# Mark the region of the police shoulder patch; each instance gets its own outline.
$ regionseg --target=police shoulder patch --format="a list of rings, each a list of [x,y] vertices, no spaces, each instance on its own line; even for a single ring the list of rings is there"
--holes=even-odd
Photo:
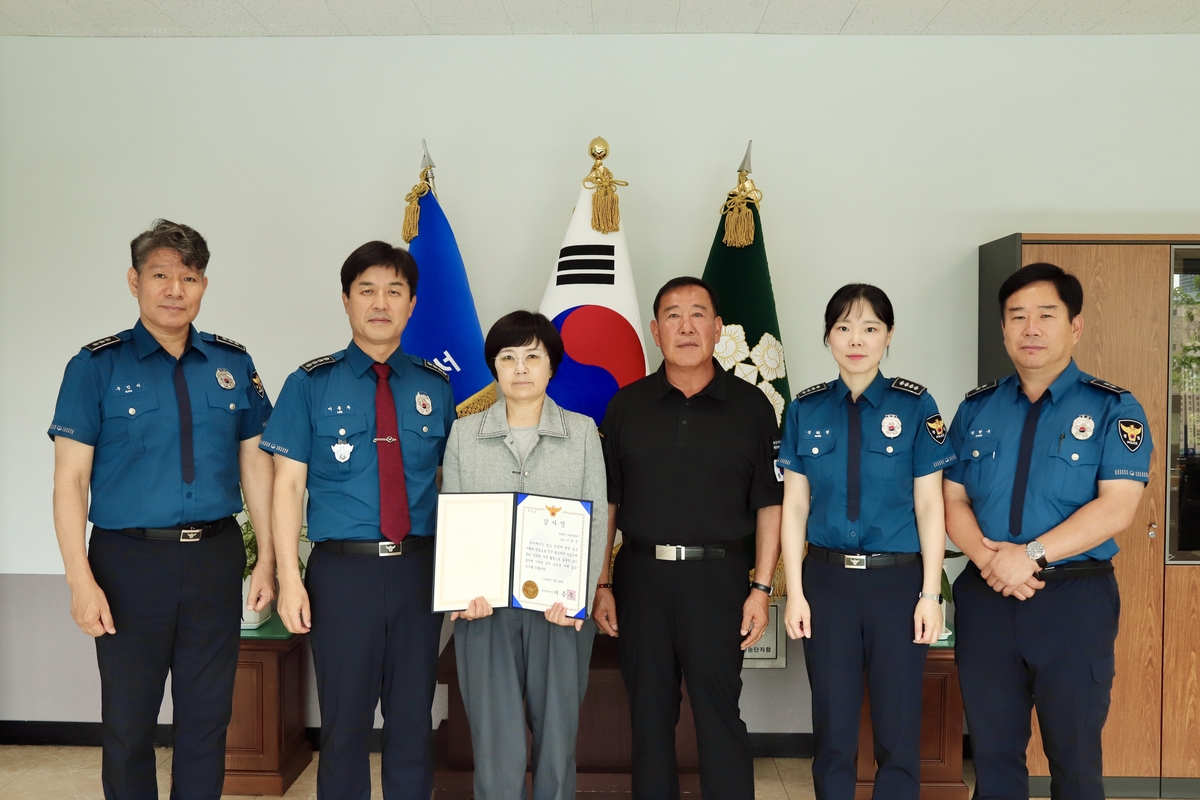
[[[217,342],[237,349],[243,352],[247,352],[247,348],[243,345],[233,340],[218,334],[213,334],[213,340]]]
[[[811,395],[827,390],[829,387],[827,383],[823,382],[806,388],[797,394],[795,399],[799,400]]]
[[[94,353],[104,348],[121,342],[122,340],[119,336],[113,335],[99,339],[83,346],[83,349],[87,350],[92,353]]]
[[[891,388],[909,393],[919,397],[927,391],[926,387],[904,378],[896,377],[891,384]]]
[[[1088,384],[1118,394],[1124,394],[1129,393],[1129,390],[1103,380],[1098,378],[1094,378],[1087,381]]]
[[[998,386],[999,380],[994,380],[990,382],[977,387],[967,392],[964,399],[970,399],[970,398],[988,391],[993,390]]]
[[[315,369],[319,367],[336,363],[337,359],[330,355],[326,355],[306,362],[299,367],[309,374]]]
[[[448,382],[449,382],[449,376],[443,369],[434,362],[427,359],[423,359],[416,356],[410,356],[411,360],[416,364],[425,368],[435,373]]]

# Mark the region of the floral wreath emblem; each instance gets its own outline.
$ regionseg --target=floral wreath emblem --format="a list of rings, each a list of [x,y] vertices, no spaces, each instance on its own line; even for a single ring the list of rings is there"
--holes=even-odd
[[[781,423],[786,401],[770,382],[786,377],[785,355],[782,343],[769,332],[763,334],[758,343],[752,349],[747,342],[744,327],[737,324],[727,324],[722,326],[722,335],[715,348],[714,356],[724,370],[733,372],[736,376],[758,387],[773,405],[777,419],[777,423]]]

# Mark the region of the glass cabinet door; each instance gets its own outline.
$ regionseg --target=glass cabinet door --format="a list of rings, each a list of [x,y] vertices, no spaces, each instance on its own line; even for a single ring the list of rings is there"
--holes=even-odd
[[[1173,250],[1170,343],[1171,360],[1168,464],[1169,468],[1169,484],[1167,561],[1171,563],[1200,563],[1200,247],[1175,246]]]

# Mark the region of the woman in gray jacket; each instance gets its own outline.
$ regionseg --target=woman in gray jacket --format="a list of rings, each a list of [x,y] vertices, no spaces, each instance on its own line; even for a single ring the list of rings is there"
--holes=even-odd
[[[526,724],[531,730],[534,800],[574,800],[576,781],[575,757],[579,707],[586,689],[595,627],[569,617],[558,602],[543,614],[517,608],[493,608],[480,596],[464,611],[452,614],[460,688],[471,728],[475,764],[474,785],[476,800],[514,800],[526,797]],[[553,324],[542,315],[518,310],[496,321],[485,338],[485,355],[499,388],[497,402],[486,411],[456,420],[452,428],[443,460],[443,492],[522,492],[593,501],[587,609],[591,610],[607,541],[607,502],[605,468],[597,429],[592,418],[562,409],[546,393],[547,384],[563,357],[563,342]]]

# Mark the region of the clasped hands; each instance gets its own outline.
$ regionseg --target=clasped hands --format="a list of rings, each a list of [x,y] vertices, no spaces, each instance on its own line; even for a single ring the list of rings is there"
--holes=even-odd
[[[983,563],[978,564],[983,578],[993,590],[1022,601],[1030,598],[1039,590],[1045,587],[1045,583],[1037,578],[1038,564],[1027,556],[1024,545],[1007,542],[996,542],[983,537],[983,544],[987,549],[984,553],[992,553]]]

